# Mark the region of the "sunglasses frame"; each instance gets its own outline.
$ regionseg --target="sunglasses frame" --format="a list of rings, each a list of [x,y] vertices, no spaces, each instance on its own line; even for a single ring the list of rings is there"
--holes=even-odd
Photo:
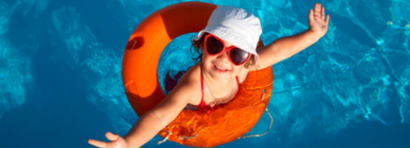
[[[248,53],[248,57],[247,58],[243,63],[239,64],[235,64],[232,60],[230,55],[230,51],[235,48],[238,48],[239,50],[243,50],[233,45],[232,46],[227,48],[222,40],[223,39],[221,39],[216,36],[212,34],[208,34],[205,36],[204,43],[204,48],[206,53],[211,56],[215,56],[220,54],[224,51],[226,51],[228,56],[229,61],[236,66],[239,66],[244,64],[251,58],[252,54],[248,52],[246,53]],[[208,52],[206,43],[209,37],[214,37],[223,44],[223,49],[219,52],[215,54],[211,54]]]

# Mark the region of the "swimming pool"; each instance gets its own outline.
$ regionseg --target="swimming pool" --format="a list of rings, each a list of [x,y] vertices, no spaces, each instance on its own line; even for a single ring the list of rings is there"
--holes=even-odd
[[[163,7],[183,1],[102,0],[97,1],[1,0],[0,6],[0,147],[93,147],[86,142],[90,138],[105,140],[104,132],[109,131],[122,135],[126,134],[132,125],[138,118],[128,103],[125,95],[121,77],[121,65],[124,48],[131,33],[144,18],[153,12]],[[255,146],[263,147],[410,147],[410,52],[409,45],[410,23],[410,3],[406,1],[356,0],[320,1],[330,16],[329,30],[325,36],[315,44],[296,55],[273,66],[275,78],[272,96],[268,107],[275,121],[270,132],[263,137],[237,140],[219,147],[246,147]],[[203,2],[242,7],[252,12],[261,19],[263,30],[261,37],[265,45],[279,38],[301,32],[307,28],[307,17],[308,11],[316,1],[286,1],[282,0],[268,1],[231,1],[216,0]],[[167,71],[177,71],[184,70],[193,64],[189,40],[194,34],[188,34],[178,38],[168,45],[161,57],[158,76],[163,77]],[[267,129],[270,119],[266,114],[261,119],[249,134],[262,133]],[[156,142],[163,139],[157,136],[143,147],[156,147]],[[171,142],[166,142],[158,147],[185,147]]]

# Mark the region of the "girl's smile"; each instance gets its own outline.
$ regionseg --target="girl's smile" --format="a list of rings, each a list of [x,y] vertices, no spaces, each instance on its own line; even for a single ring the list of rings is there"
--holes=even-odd
[[[213,64],[214,70],[220,73],[225,73],[229,71],[229,70],[218,66]]]

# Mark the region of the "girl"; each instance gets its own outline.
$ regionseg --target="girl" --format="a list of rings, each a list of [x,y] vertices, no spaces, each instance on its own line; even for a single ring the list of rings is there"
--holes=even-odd
[[[196,50],[201,50],[202,54],[199,62],[188,70],[181,80],[166,97],[163,102],[158,105],[153,109],[142,116],[131,129],[128,134],[123,137],[107,132],[106,136],[111,142],[104,142],[91,139],[88,142],[94,146],[108,148],[136,148],[141,146],[151,139],[162,129],[177,117],[180,112],[188,105],[196,106],[201,111],[211,112],[215,105],[225,104],[234,98],[239,89],[239,85],[246,79],[248,72],[263,69],[290,57],[318,41],[327,31],[329,19],[329,14],[325,19],[324,8],[318,3],[316,3],[313,10],[309,11],[309,29],[299,34],[293,36],[281,38],[264,47],[256,49],[257,44],[262,31],[259,19],[252,14],[243,9],[227,6],[221,6],[215,9],[212,14],[205,29],[199,32],[192,42]]]

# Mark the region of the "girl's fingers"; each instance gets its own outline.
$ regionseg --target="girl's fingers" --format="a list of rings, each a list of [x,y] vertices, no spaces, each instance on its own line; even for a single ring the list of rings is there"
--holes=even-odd
[[[114,141],[118,139],[119,137],[119,135],[113,134],[111,132],[107,132],[106,135],[107,139],[111,140],[109,141]]]
[[[325,21],[327,25],[329,21],[329,15],[328,14]]]
[[[325,23],[328,23],[329,19],[329,15],[325,16],[325,8],[320,6],[322,5],[319,3],[315,3],[314,9],[312,10],[311,8],[309,11],[309,16],[308,16],[310,20],[314,20],[317,16],[318,17],[325,21]]]
[[[107,143],[105,142],[95,140],[91,139],[90,140],[89,138],[88,143],[97,147],[103,148],[107,146]]]
[[[321,12],[322,18],[323,21],[325,18],[325,9],[326,8],[322,7],[322,12],[321,10],[322,14]]]
[[[309,20],[313,20],[314,18],[313,10],[311,8],[309,11]]]
[[[314,8],[315,16],[317,15],[318,17],[320,14],[320,9],[321,11],[320,7],[321,9],[321,4],[320,3],[316,3]]]

